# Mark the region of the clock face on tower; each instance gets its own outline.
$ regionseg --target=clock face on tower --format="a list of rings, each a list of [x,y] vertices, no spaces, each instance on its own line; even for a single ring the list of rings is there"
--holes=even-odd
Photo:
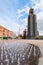
[[[34,14],[34,9],[31,8],[29,12],[30,14]]]

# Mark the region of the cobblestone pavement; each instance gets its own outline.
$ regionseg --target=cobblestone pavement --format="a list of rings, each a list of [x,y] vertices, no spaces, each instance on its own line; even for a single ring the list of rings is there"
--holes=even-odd
[[[37,65],[38,64],[38,60],[40,56],[41,58],[41,52],[39,48],[39,47],[32,45],[34,44],[30,44],[26,43],[28,44],[24,43],[20,43],[8,42],[6,42],[2,43],[4,42],[0,42],[0,65]]]

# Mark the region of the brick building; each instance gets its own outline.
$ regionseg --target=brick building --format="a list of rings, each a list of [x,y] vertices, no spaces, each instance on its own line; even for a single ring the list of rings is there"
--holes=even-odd
[[[15,36],[15,33],[9,30],[2,26],[0,26],[0,37],[1,39],[6,38],[6,39],[11,38],[11,39],[15,37],[12,36]]]

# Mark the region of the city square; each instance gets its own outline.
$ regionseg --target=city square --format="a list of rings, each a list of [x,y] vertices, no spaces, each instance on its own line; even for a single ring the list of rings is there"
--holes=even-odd
[[[17,40],[2,40],[2,41],[0,40],[0,65],[28,65],[29,64],[29,65],[35,65],[35,64],[37,65],[38,63],[39,65],[42,63],[42,59],[43,59],[43,45],[41,40],[38,41],[38,40],[19,40],[17,39]],[[42,58],[39,62],[39,59]],[[37,41],[37,44],[36,44],[36,41]],[[39,43],[39,42],[41,42]],[[41,45],[40,44],[41,43]],[[40,63],[40,64],[39,64]]]
[[[43,0],[0,0],[0,65],[43,65]]]

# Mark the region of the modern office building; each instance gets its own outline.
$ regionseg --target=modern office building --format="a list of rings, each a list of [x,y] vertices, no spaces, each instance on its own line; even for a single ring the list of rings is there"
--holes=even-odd
[[[16,36],[14,32],[9,30],[9,29],[4,28],[6,27],[0,26],[0,39],[4,39],[2,38],[8,39],[12,39],[16,37],[14,36]]]
[[[33,39],[38,36],[39,36],[39,32],[37,30],[37,22],[36,15],[34,13],[34,9],[32,7],[29,11],[28,20],[28,31],[27,38]]]

